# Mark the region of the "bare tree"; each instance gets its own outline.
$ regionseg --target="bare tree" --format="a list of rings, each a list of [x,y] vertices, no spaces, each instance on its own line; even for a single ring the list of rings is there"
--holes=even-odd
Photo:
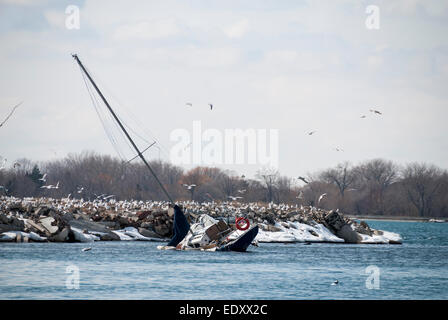
[[[443,171],[437,167],[430,165],[415,163],[411,163],[403,171],[403,179],[402,184],[410,202],[414,205],[418,212],[418,215],[422,217],[431,215],[433,211],[434,198],[444,182],[443,177]]]
[[[279,174],[277,170],[272,168],[264,168],[260,170],[256,173],[256,177],[260,180],[265,187],[267,192],[266,197],[267,202],[272,202],[273,200],[275,188],[277,187],[278,180],[279,178]]]
[[[375,159],[366,162],[360,165],[353,170],[359,179],[358,182],[360,185],[359,187],[366,190],[368,199],[368,207],[372,209],[375,214],[384,214],[385,210],[384,203],[384,196],[387,189],[398,177],[398,168],[392,161],[388,161],[381,159]]]

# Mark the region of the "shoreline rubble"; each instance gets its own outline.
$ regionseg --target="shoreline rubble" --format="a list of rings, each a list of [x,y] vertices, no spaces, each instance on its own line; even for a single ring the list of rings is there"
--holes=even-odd
[[[153,241],[164,242],[169,240],[172,235],[173,219],[168,202],[158,201],[117,201],[112,199],[108,201],[75,199],[29,198],[0,197],[0,241],[19,242],[82,242],[105,241]],[[328,211],[313,207],[294,206],[283,204],[244,203],[234,202],[213,202],[199,203],[191,201],[182,201],[177,204],[182,207],[189,222],[193,222],[202,215],[209,215],[210,217],[227,220],[231,226],[236,216],[242,216],[259,225],[260,229],[255,240],[260,243],[272,242],[285,243],[306,242],[346,243],[369,244],[402,244],[401,236],[392,232],[371,229],[364,221],[358,222],[334,210]]]

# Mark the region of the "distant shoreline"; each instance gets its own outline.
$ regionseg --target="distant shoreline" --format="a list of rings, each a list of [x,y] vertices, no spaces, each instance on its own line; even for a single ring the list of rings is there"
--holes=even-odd
[[[344,215],[347,217],[352,219],[365,220],[372,220],[387,221],[391,221],[412,222],[430,222],[431,219],[440,220],[445,220],[446,222],[446,218],[441,217],[437,218],[431,217],[424,217],[402,216],[392,216],[370,215],[366,216],[350,215]]]

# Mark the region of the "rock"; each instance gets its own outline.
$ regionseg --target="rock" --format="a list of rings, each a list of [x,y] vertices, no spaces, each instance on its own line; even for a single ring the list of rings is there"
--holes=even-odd
[[[23,231],[25,227],[24,221],[17,218],[13,216],[13,217],[10,218],[10,224],[13,226],[18,228],[17,230]]]
[[[100,236],[100,240],[103,241],[119,241],[120,239],[120,237],[116,234],[112,232],[108,232],[108,233],[101,235]]]
[[[42,225],[46,230],[51,235],[55,234],[58,230],[58,226],[53,224],[57,221],[52,217],[48,217],[40,219],[40,222]]]
[[[59,242],[65,242],[68,240],[69,240],[70,227],[64,227],[62,231],[50,238],[49,239],[50,241]]]
[[[336,231],[340,230],[346,223],[338,212],[332,210],[325,218],[325,220],[329,226],[335,230]]]
[[[100,223],[91,221],[85,221],[81,219],[82,220],[73,220],[69,222],[69,225],[78,229],[99,232],[107,233],[110,231],[107,227]]]
[[[160,234],[159,236],[156,232],[140,227],[138,228],[138,232],[142,235],[146,237],[155,238],[160,238]]]
[[[274,232],[278,232],[282,231],[281,229],[275,226],[271,225],[261,224],[260,227],[265,231]]]
[[[35,209],[34,215],[39,216],[47,215],[47,213],[51,210],[46,206],[40,206],[36,211]]]
[[[0,223],[0,234],[4,232],[13,231],[23,231],[23,229],[21,229],[17,226],[12,225],[10,224],[6,224]]]
[[[345,224],[336,232],[336,236],[343,239],[347,243],[360,243],[362,239],[362,237],[347,224]]]
[[[139,211],[136,213],[136,217],[137,216],[139,220],[143,220],[147,218],[147,217],[151,215],[151,211],[147,210],[148,211]]]
[[[25,226],[32,231],[38,233],[42,234],[46,234],[46,230],[41,224],[37,223],[30,219],[26,219],[28,220],[25,220]]]
[[[74,217],[73,213],[67,212],[62,214],[61,213],[61,218],[65,223],[69,223],[70,221],[74,219]]]
[[[7,216],[5,215],[7,214],[1,213],[0,216],[0,223],[8,225],[9,224],[9,220]]]
[[[384,234],[381,230],[373,230],[373,234],[378,235],[380,236]]]
[[[312,235],[316,237],[320,237],[319,236],[314,230],[308,230],[308,232]]]
[[[171,233],[171,231],[166,224],[160,224],[162,225],[158,225],[154,226],[154,229],[156,233],[160,236],[165,237],[169,236]]]

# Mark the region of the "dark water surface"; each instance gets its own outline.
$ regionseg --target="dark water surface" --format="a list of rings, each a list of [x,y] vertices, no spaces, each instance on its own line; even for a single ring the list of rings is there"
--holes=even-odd
[[[448,223],[395,222],[389,221],[367,221],[372,227],[402,234],[404,245],[288,244],[261,244],[258,248],[251,246],[248,253],[225,252],[161,251],[155,247],[161,243],[135,241],[82,243],[0,243],[0,299],[448,299]],[[374,282],[367,281],[372,275],[365,270],[369,266],[380,271],[377,278],[378,289],[369,289]],[[79,289],[76,288],[76,270],[79,270]],[[91,251],[81,252],[84,247],[92,247]],[[336,278],[340,285],[330,285]]]

